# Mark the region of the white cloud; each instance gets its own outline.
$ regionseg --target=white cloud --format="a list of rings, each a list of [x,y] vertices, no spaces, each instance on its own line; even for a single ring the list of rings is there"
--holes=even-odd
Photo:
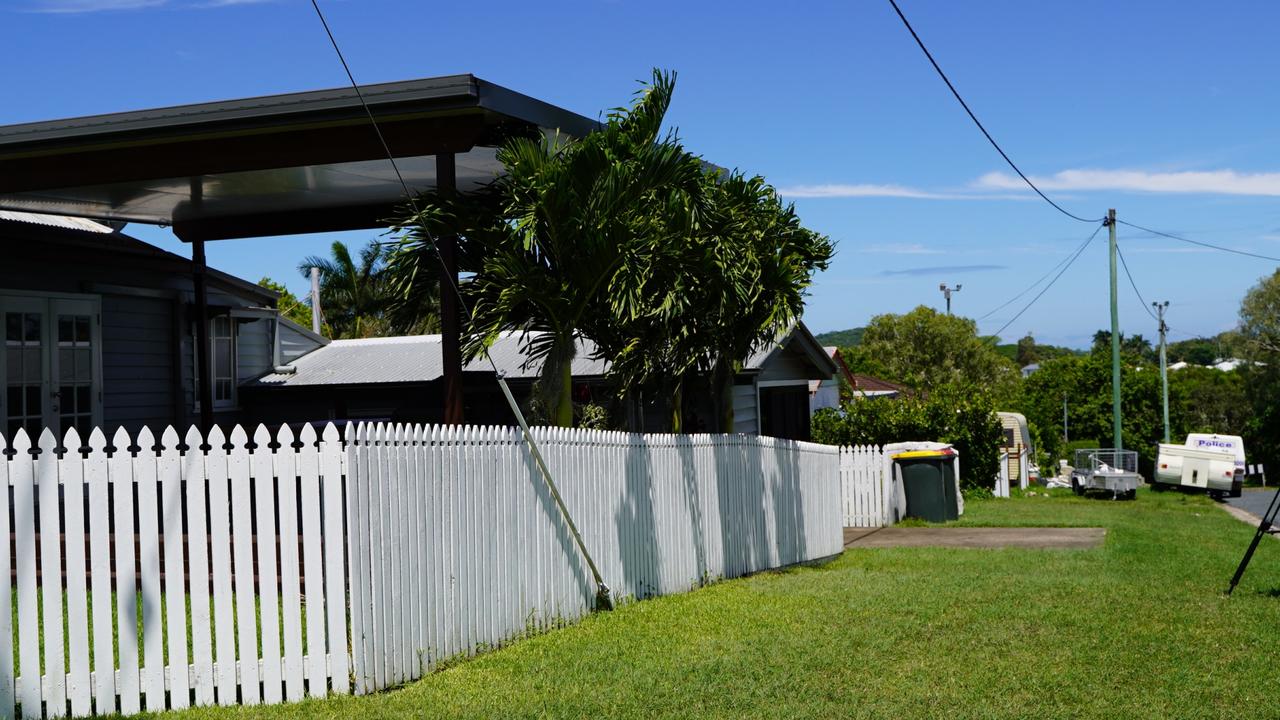
[[[778,188],[779,195],[791,198],[897,198],[943,200],[1022,200],[1027,198],[1018,194],[1001,193],[997,194],[986,193],[933,191],[893,184],[863,184],[833,184],[799,185]]]
[[[936,198],[938,194],[897,185],[887,184],[821,184],[819,185],[799,185],[777,189],[780,195],[798,198],[842,198],[865,197]]]
[[[867,245],[858,247],[858,252],[873,253],[892,254],[915,255],[928,255],[943,254],[942,250],[931,248],[918,243],[890,243],[886,244]]]
[[[30,9],[34,12],[60,14],[85,13],[116,10],[127,10],[161,6],[167,4],[167,0],[40,0]]]
[[[1187,193],[1259,196],[1280,196],[1280,173],[1244,173],[1233,170],[1162,172],[1115,169],[1069,169],[1047,176],[1032,176],[1032,181],[1043,190],[1091,191],[1104,190],[1155,193]],[[974,188],[984,190],[1015,190],[1027,187],[1019,177],[1003,172],[992,172],[982,176],[972,184]]]

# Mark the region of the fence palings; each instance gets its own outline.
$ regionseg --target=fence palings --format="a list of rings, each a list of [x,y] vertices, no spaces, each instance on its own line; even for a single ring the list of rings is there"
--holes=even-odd
[[[0,651],[0,717],[42,717],[285,701],[333,693],[369,692],[416,678],[446,659],[497,646],[524,633],[573,621],[591,609],[596,594],[592,576],[518,430],[498,427],[348,426],[345,441],[331,424],[319,435],[307,426],[301,432],[233,429],[228,437],[221,430],[130,434],[51,435],[0,440],[0,538],[0,577],[12,577],[18,625],[11,624],[11,594],[0,592],[0,636],[12,638],[18,659]],[[855,506],[860,517],[885,518],[885,494],[841,499],[854,487],[868,486],[877,453],[739,435],[654,435],[539,428],[535,432],[566,504],[615,596],[624,600],[687,590],[708,581],[832,555],[841,551],[841,525]]]

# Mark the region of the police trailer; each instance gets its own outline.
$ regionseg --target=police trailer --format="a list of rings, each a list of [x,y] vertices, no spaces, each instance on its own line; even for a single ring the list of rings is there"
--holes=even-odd
[[[1203,490],[1213,497],[1240,497],[1245,469],[1245,456],[1242,438],[1238,436],[1194,433],[1188,435],[1184,445],[1159,444],[1155,471],[1152,486],[1154,490],[1175,487],[1196,490]]]

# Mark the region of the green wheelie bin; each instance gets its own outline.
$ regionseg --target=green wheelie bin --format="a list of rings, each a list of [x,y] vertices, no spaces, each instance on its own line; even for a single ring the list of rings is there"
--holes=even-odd
[[[902,452],[893,456],[893,460],[900,468],[906,502],[906,516],[919,518],[933,522],[944,522],[958,519],[959,511],[956,488],[955,453],[949,448],[938,450],[922,450]]]

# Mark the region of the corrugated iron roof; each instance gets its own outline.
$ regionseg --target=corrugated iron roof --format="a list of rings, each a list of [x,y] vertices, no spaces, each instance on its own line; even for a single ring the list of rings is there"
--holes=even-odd
[[[50,215],[16,211],[0,210],[0,221],[20,222],[58,228],[97,233],[113,233],[112,227],[88,219],[57,215]]]
[[[247,384],[260,387],[292,387],[326,385],[361,385],[391,383],[417,383],[438,380],[443,374],[440,335],[335,340],[291,362],[292,372],[269,374]],[[527,343],[536,333],[505,332],[501,334],[490,349],[490,355],[499,371],[509,378],[536,379],[541,369],[541,363],[528,363]],[[597,347],[589,340],[580,338],[578,352],[571,367],[574,377],[604,376],[608,372],[609,362],[595,357]],[[793,339],[813,337],[798,323],[775,345],[752,354],[744,364],[744,371],[759,371],[779,347]],[[492,368],[483,357],[464,365],[464,372],[492,372]],[[818,351],[817,358],[831,361]]]
[[[271,373],[251,382],[249,386],[284,387],[327,385],[353,385],[431,382],[443,375],[440,334],[396,337],[336,340],[293,361],[293,373]],[[503,333],[489,351],[496,366],[509,378],[530,379],[538,377],[541,363],[526,364],[527,356],[523,349],[527,342],[522,333]],[[572,365],[573,376],[603,376],[607,370],[608,362],[590,357],[595,351],[594,344],[580,339],[578,354]],[[464,372],[493,372],[486,359],[479,358],[465,365]]]

